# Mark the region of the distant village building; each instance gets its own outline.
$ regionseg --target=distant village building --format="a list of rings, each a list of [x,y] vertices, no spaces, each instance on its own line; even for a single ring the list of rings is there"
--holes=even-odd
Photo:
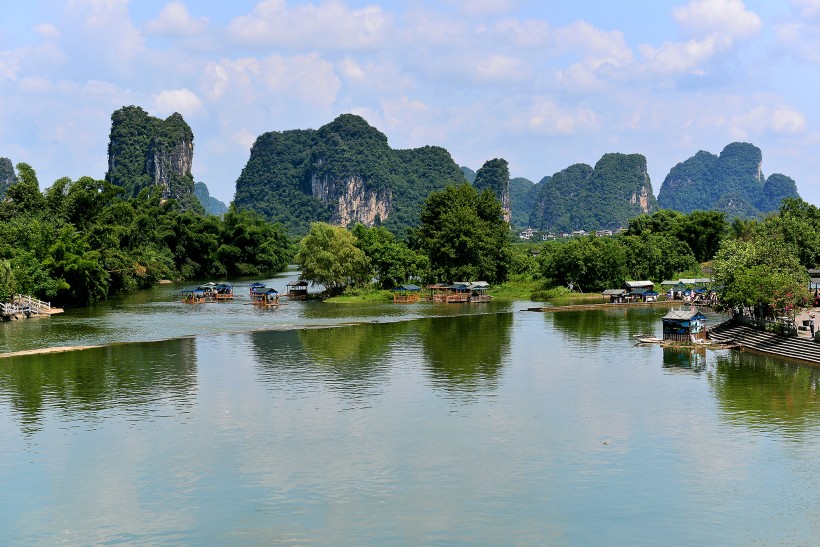
[[[520,239],[525,240],[530,240],[536,232],[533,228],[529,227],[524,230],[520,232],[519,237]]]
[[[597,230],[595,233],[597,237],[608,237],[613,235],[613,234],[612,230]]]

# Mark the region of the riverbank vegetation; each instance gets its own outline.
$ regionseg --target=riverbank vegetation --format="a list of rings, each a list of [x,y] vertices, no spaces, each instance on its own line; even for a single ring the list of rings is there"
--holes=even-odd
[[[114,294],[150,286],[162,279],[176,280],[268,275],[281,270],[295,258],[304,279],[324,286],[336,302],[389,301],[391,290],[406,283],[489,281],[494,297],[543,300],[583,291],[597,297],[602,289],[619,287],[627,280],[662,280],[683,277],[713,276],[725,307],[798,309],[809,301],[807,269],[820,265],[820,210],[798,199],[785,199],[778,213],[761,220],[726,220],[724,213],[698,210],[688,214],[665,210],[633,218],[622,233],[609,237],[588,236],[536,243],[518,241],[503,220],[500,202],[491,190],[480,191],[468,184],[452,185],[427,197],[419,214],[420,223],[401,238],[383,226],[346,228],[315,222],[301,242],[290,241],[280,224],[271,224],[252,212],[231,207],[221,218],[186,209],[174,199],[163,199],[158,187],[145,188],[135,197],[126,197],[121,187],[88,177],[59,179],[42,193],[33,167],[23,162],[0,207],[0,297],[22,292],[61,305],[88,305]]]
[[[293,255],[291,243],[283,230],[251,212],[232,209],[221,218],[184,210],[175,200],[162,199],[158,187],[143,189],[136,198],[125,198],[123,189],[106,181],[84,177],[74,180],[63,177],[42,193],[34,169],[23,163],[17,165],[19,180],[9,188],[0,208],[0,298],[15,293],[29,294],[61,306],[80,306],[94,303],[112,294],[150,286],[162,279],[188,279],[268,274],[283,270]]]

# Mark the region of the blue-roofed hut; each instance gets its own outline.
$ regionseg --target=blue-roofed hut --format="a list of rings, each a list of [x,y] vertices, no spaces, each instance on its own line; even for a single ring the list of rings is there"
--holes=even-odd
[[[253,295],[255,290],[258,289],[263,289],[267,286],[263,283],[259,282],[253,282],[249,287],[249,293],[252,297]]]
[[[205,289],[199,288],[188,288],[180,290],[182,297],[183,302],[188,303],[200,303],[205,301]]]
[[[700,312],[695,310],[672,310],[662,318],[663,324],[663,339],[668,340],[682,342],[691,342],[697,340],[706,340],[706,329],[705,325],[707,317]]]
[[[264,287],[258,287],[253,290],[251,294],[253,301],[252,303],[256,305],[269,306],[279,306],[279,292],[272,288],[268,288]]]
[[[226,301],[235,299],[234,298],[232,285],[221,283],[223,284],[216,284],[213,289],[214,289],[213,296],[217,301]]]

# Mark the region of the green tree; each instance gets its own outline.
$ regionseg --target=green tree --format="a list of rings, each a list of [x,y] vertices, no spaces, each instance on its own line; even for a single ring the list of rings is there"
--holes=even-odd
[[[465,183],[458,186],[449,186],[442,191],[430,194],[421,211],[421,225],[411,236],[411,246],[425,253],[430,259],[431,272],[434,278],[442,281],[483,280],[491,283],[504,282],[507,277],[509,262],[508,226],[502,217],[501,205],[491,190],[486,190],[480,194],[469,184]]]
[[[367,227],[358,223],[351,231],[356,238],[358,247],[365,253],[372,269],[372,275],[380,287],[384,289],[391,289],[405,282],[423,277],[429,268],[429,261],[425,255],[416,252],[409,248],[405,243],[397,241],[394,235],[384,227]]]
[[[737,308],[749,312],[755,308],[793,314],[796,307],[808,302],[808,275],[805,267],[801,265],[793,249],[781,239],[760,238],[753,240],[725,240],[713,261],[713,275],[716,285],[721,287],[720,302],[726,309]]]
[[[323,285],[329,294],[338,294],[346,287],[352,285],[362,285],[369,280],[370,266],[364,252],[356,246],[356,238],[347,229],[330,225],[326,223],[313,223],[308,234],[301,241],[301,247],[295,258],[302,270],[301,278],[312,283]]]

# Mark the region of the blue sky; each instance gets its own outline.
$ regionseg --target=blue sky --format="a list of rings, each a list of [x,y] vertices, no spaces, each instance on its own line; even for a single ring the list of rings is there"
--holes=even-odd
[[[448,149],[457,163],[477,169],[487,160],[500,156],[510,163],[511,174],[537,181],[576,162],[594,164],[605,152],[644,153],[656,195],[669,168],[702,150],[718,153],[731,141],[751,142],[762,149],[764,174],[779,172],[793,177],[803,198],[820,205],[820,99],[820,0],[706,0],[600,1],[456,0],[403,2],[252,0],[226,2],[222,0],[43,0],[11,3],[0,20],[0,155],[32,164],[45,188],[60,176],[103,178],[111,113],[124,105],[137,105],[159,118],[180,111],[196,135],[193,174],[218,198],[229,202],[255,137],[264,132],[321,126],[345,111],[361,115],[386,135],[394,149],[436,144]]]

